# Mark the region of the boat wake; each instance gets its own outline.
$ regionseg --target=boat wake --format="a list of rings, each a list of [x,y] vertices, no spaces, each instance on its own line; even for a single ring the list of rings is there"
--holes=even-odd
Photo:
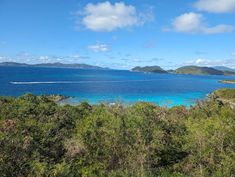
[[[161,79],[151,79],[149,80],[119,80],[115,81],[115,80],[97,81],[52,81],[38,82],[34,81],[36,82],[16,82],[14,81],[10,82],[11,84],[18,85],[31,85],[48,84],[78,84],[95,83],[117,83],[134,82],[145,82],[158,81]]]
[[[10,82],[11,84],[18,85],[29,85],[44,84],[71,84],[75,82],[69,82],[57,81],[59,82],[55,81],[57,82],[53,81],[49,81],[47,82]]]

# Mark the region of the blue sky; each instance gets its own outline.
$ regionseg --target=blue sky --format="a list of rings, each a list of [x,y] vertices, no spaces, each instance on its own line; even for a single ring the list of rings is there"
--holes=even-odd
[[[221,65],[235,68],[235,0],[191,0],[165,0],[163,1],[157,0],[92,1],[84,0],[0,0],[0,62],[9,61],[32,63],[52,62],[75,63],[84,63],[120,69],[128,69],[134,66],[159,65],[166,69],[175,68],[184,65],[195,65],[210,66]]]

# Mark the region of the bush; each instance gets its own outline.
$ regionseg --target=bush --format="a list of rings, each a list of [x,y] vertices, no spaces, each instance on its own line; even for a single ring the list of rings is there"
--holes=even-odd
[[[235,175],[235,138],[235,111],[228,106],[212,100],[200,103],[189,109],[181,106],[167,109],[148,103],[137,103],[133,105],[126,106],[118,104],[112,106],[103,104],[92,106],[85,102],[75,106],[60,106],[44,96],[37,97],[29,94],[19,98],[0,98],[0,173],[2,177],[15,176],[134,176],[230,176]],[[226,98],[235,96],[232,90],[221,90],[216,93]]]

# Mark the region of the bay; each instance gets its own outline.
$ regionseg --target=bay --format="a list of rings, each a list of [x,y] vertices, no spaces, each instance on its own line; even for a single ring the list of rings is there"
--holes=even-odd
[[[20,96],[27,93],[32,93],[38,95],[47,94],[59,94],[71,97],[63,102],[65,103],[76,104],[82,101],[87,101],[92,104],[103,102],[110,103],[120,102],[128,104],[140,101],[151,102],[163,106],[171,107],[173,106],[180,105],[189,106],[194,104],[199,100],[203,99],[210,93],[220,88],[235,88],[235,85],[231,84],[226,84],[218,82],[219,80],[228,79],[235,79],[235,77],[225,76],[209,76],[187,75],[165,74],[153,74],[139,73],[122,70],[90,70],[67,68],[50,68],[28,67],[0,67],[0,96]]]

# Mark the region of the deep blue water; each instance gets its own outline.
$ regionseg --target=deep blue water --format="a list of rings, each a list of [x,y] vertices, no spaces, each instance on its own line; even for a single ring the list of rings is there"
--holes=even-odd
[[[57,68],[44,68],[22,67],[0,67],[0,96],[19,96],[29,92],[37,95],[44,94],[61,94],[73,97],[65,101],[67,102],[76,104],[81,101],[89,101],[90,103],[107,102],[118,102],[131,103],[139,101],[143,101],[152,102],[164,106],[184,105],[187,106],[191,105],[198,100],[205,98],[207,94],[212,92],[217,89],[222,88],[235,88],[235,85],[224,84],[217,82],[222,79],[235,79],[235,77],[221,76],[201,76],[185,75],[163,74],[152,74],[136,73],[127,71],[113,70],[88,70]]]

